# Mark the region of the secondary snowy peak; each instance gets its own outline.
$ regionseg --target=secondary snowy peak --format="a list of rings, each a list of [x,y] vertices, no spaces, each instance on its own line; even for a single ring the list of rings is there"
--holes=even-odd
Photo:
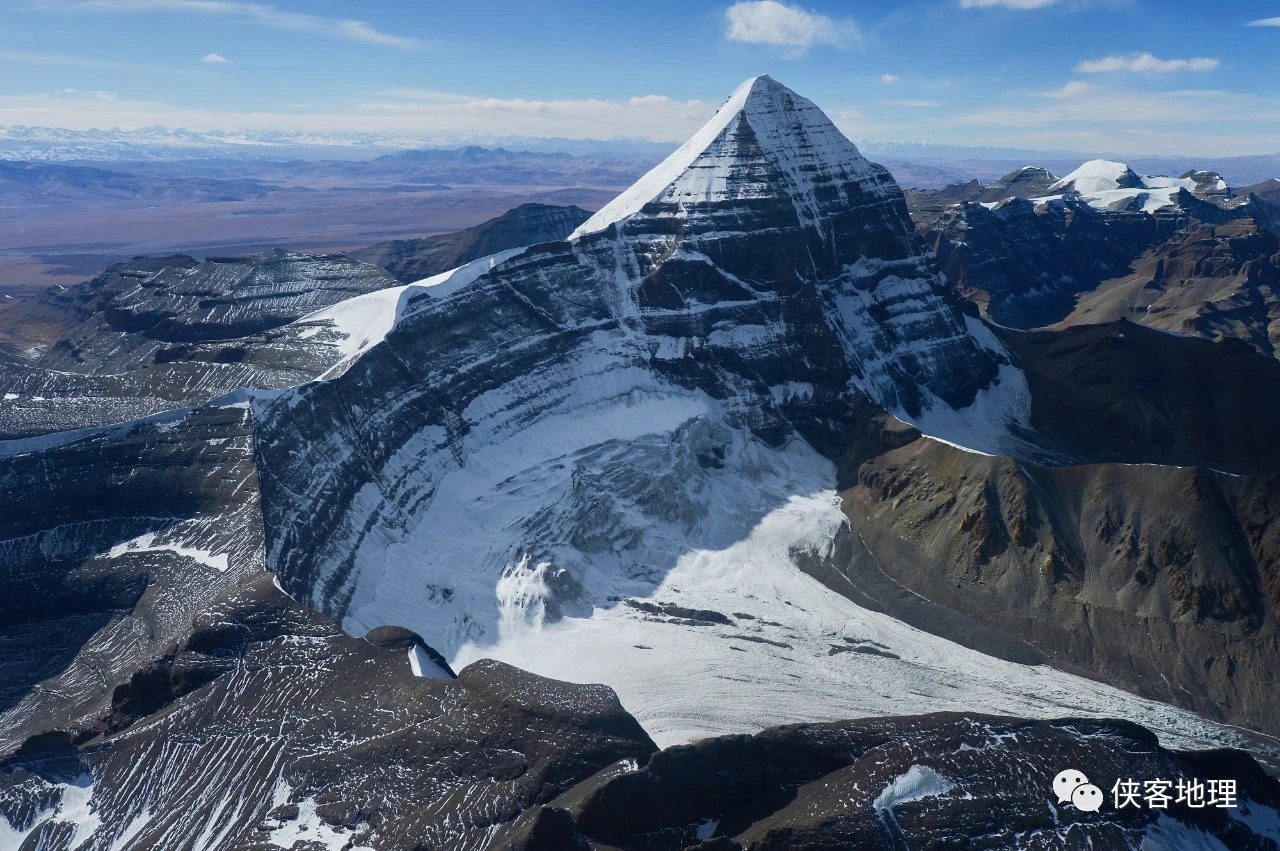
[[[1188,172],[1180,177],[1140,175],[1124,163],[1099,159],[1087,162],[1048,188],[1049,193],[1076,193],[1094,208],[1113,210],[1139,210],[1149,213],[1178,203],[1178,196],[1184,190],[1200,198],[1211,199],[1225,198],[1229,190],[1224,180],[1214,172]]]
[[[843,204],[848,201],[847,184],[859,184],[884,196],[886,175],[882,169],[869,163],[816,105],[764,74],[744,81],[710,120],[670,156],[575,230],[570,239],[625,223],[654,201],[674,207],[677,215],[702,204],[784,194],[794,203],[798,217],[806,224],[817,224],[832,204]]]
[[[1050,187],[1052,191],[1074,190],[1082,194],[1088,194],[1123,189],[1143,188],[1144,184],[1141,177],[1124,163],[1098,159],[1086,162]]]

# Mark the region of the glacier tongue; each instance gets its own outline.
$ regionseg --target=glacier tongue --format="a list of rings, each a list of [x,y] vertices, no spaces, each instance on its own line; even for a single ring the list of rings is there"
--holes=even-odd
[[[1169,747],[1248,746],[1252,743],[1229,728],[1155,701],[1139,698],[1109,686],[1049,668],[999,660],[910,627],[889,616],[860,607],[798,570],[795,553],[829,555],[839,535],[849,533],[833,488],[794,495],[766,515],[739,540],[724,548],[691,546],[640,605],[656,602],[667,615],[626,604],[601,606],[588,618],[567,618],[502,635],[496,644],[469,643],[450,660],[455,667],[489,656],[559,680],[608,683],[661,747],[715,735],[750,732],[778,724],[935,711],[966,711],[1042,718],[1085,715],[1126,718],[1151,728]],[[821,467],[799,446],[784,450],[794,474],[810,466],[815,489],[822,485]],[[733,502],[732,484],[726,481],[713,498]],[[764,483],[764,487],[788,489],[783,479]],[[630,588],[618,581],[614,594],[625,596]]]

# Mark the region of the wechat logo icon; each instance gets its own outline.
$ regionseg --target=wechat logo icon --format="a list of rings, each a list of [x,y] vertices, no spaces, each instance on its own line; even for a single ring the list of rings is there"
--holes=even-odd
[[[1084,773],[1074,769],[1068,769],[1058,773],[1053,781],[1052,786],[1059,803],[1070,803],[1083,812],[1098,812],[1103,801],[1103,794],[1100,788],[1090,783]]]

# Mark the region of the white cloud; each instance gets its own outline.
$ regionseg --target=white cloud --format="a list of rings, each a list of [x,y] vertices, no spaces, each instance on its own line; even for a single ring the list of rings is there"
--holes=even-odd
[[[1248,23],[1247,26],[1254,27],[1280,27],[1280,17],[1268,18],[1255,20]]]
[[[876,102],[880,105],[913,108],[938,108],[942,106],[941,101],[931,100],[907,99],[905,100],[886,100]]]
[[[1143,52],[1126,56],[1114,55],[1080,62],[1074,69],[1079,73],[1101,73],[1123,71],[1138,73],[1146,72],[1165,73],[1184,71],[1207,71],[1216,68],[1220,63],[1218,59],[1206,57],[1196,57],[1184,59],[1161,59],[1148,52]]]
[[[900,78],[896,75],[891,73],[885,73],[880,78],[883,83],[888,84],[894,84],[898,82]]]
[[[82,0],[76,8],[106,12],[178,12],[233,17],[278,29],[322,35],[406,50],[419,46],[417,39],[381,32],[365,21],[321,16],[311,14],[281,10],[272,5],[231,0]]]
[[[1001,8],[1020,9],[1024,10],[1042,8],[1055,4],[1059,0],[960,0],[961,7],[966,9],[979,8]]]
[[[1232,156],[1272,152],[1280,129],[1280,96],[1270,93],[1235,92],[1217,89],[1187,89],[1162,91],[1155,97],[1151,92],[1098,89],[1086,96],[1049,99],[941,114],[922,113],[910,131],[918,138],[923,135],[955,144],[996,144],[1015,147],[1159,155]],[[1125,137],[1142,137],[1142,150],[1126,152],[1118,143]],[[891,138],[906,138],[907,128],[899,128]]]
[[[849,19],[836,20],[822,14],[772,0],[743,0],[732,5],[725,12],[726,38],[733,41],[789,48],[793,54],[798,55],[817,43],[842,46],[858,40],[860,34],[855,24]]]
[[[1094,91],[1094,85],[1083,81],[1073,80],[1068,82],[1059,89],[1043,93],[1044,97],[1059,99],[1078,97]]]
[[[200,62],[207,64],[230,64],[230,60],[217,53],[212,53],[212,52],[202,56]]]
[[[197,131],[286,130],[307,132],[348,131],[398,135],[412,139],[461,139],[494,136],[561,137],[574,139],[647,138],[663,141],[683,141],[709,118],[719,103],[699,100],[679,101],[657,94],[617,100],[587,99],[543,100],[470,96],[450,93],[401,89],[379,92],[377,101],[340,105],[281,104],[277,110],[258,112],[208,110],[186,105],[133,99],[105,100],[104,93],[78,91],[56,94],[0,95],[0,127],[11,125],[51,126],[79,130],[112,128],[135,129],[158,124]]]

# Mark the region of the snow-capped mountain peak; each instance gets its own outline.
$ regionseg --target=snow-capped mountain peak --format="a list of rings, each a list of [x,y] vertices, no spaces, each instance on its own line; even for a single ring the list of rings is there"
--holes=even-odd
[[[1090,194],[1113,190],[1143,188],[1145,185],[1142,178],[1126,164],[1102,159],[1096,159],[1084,163],[1050,187],[1050,191],[1074,190],[1082,194]]]
[[[1184,190],[1200,197],[1223,196],[1227,191],[1226,183],[1214,172],[1189,172],[1181,177],[1154,175],[1140,175],[1124,163],[1097,159],[1085,163],[1049,187],[1051,193],[1075,193],[1092,206],[1099,209],[1124,210],[1139,210],[1150,213],[1176,204],[1180,192]]]
[[[675,206],[679,211],[702,204],[782,192],[791,198],[801,221],[815,225],[831,205],[843,205],[847,200],[839,188],[851,182],[877,187],[883,184],[882,170],[870,164],[815,104],[764,74],[745,81],[735,90],[714,116],[681,147],[578,228],[570,238],[601,231],[613,224],[623,224],[653,202]],[[762,174],[759,166],[767,165],[771,174]]]

